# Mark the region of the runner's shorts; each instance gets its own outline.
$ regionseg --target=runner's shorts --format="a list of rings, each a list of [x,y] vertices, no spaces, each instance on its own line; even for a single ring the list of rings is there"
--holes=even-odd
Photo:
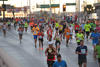
[[[100,63],[100,58],[98,58],[98,62]]]
[[[90,32],[86,31],[86,35],[89,35]]]
[[[55,28],[57,32],[58,29],[59,28]]]
[[[78,64],[81,65],[82,65],[82,64],[87,62],[87,58],[86,57],[84,58],[78,58]]]
[[[55,43],[55,47],[56,46],[61,44],[60,41],[56,41]]]
[[[48,67],[53,65],[55,61],[47,61]]]
[[[43,38],[39,38],[40,41],[43,42]]]
[[[98,43],[96,40],[93,40],[92,43],[95,47]]]
[[[37,35],[33,35],[34,39],[37,39]]]
[[[60,32],[59,30],[59,34],[62,34],[63,33],[62,29]]]
[[[78,30],[75,30],[75,33],[78,33]]]

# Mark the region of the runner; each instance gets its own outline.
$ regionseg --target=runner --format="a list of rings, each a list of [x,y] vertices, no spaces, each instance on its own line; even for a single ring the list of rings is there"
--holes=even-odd
[[[76,24],[75,22],[74,30],[75,28],[75,33],[78,33],[80,27],[77,22]]]
[[[89,20],[85,25],[84,27],[85,29],[87,41],[88,41],[88,37],[90,33],[91,25],[89,24]]]
[[[31,31],[32,29],[34,24],[35,23],[31,22],[29,24],[30,26]]]
[[[17,23],[17,22],[13,20],[14,24],[14,28],[16,31]]]
[[[73,32],[73,28],[70,24],[69,28],[70,30],[70,37],[72,41]]]
[[[21,44],[22,37],[23,35],[23,31],[24,31],[22,27],[20,26],[18,29],[18,31],[20,43]]]
[[[92,32],[96,29],[96,25],[94,21],[91,21],[90,24],[91,26],[90,31]]]
[[[37,48],[37,38],[39,30],[38,26],[37,25],[36,23],[32,30],[34,39],[35,41],[35,48]]]
[[[12,29],[11,28],[11,24],[10,20],[7,22],[8,26],[8,30]]]
[[[61,54],[57,55],[57,60],[53,65],[53,67],[67,67],[67,63],[63,60],[61,59],[61,55],[59,55]]]
[[[62,39],[63,29],[63,25],[61,23],[58,28],[59,30],[59,36],[60,34]]]
[[[83,35],[82,31],[78,31],[78,34],[77,32],[76,37],[77,45],[80,45],[80,41],[83,40],[84,40],[84,33]]]
[[[55,42],[55,44],[56,48],[58,54],[60,50],[61,41],[62,37],[61,39],[61,34],[60,36],[57,30],[55,34],[54,40],[57,40]]]
[[[100,39],[99,42],[96,46],[95,51],[95,58],[99,59],[98,60],[99,66],[97,67],[100,67]]]
[[[83,32],[84,34],[85,32],[85,28],[84,30],[85,23],[82,23],[80,26]]]
[[[96,46],[99,42],[99,34],[95,28],[94,33],[93,31],[90,38],[92,39],[92,44],[94,49],[94,51]]]
[[[28,24],[26,21],[24,25],[25,31],[26,32],[27,32]]]
[[[43,50],[43,38],[44,34],[40,28],[40,30],[38,34],[39,44],[39,51],[40,49]]]
[[[66,38],[66,45],[67,47],[69,42],[70,36],[70,29],[67,27],[69,26],[67,26],[64,33]]]
[[[66,27],[66,23],[64,21],[63,28],[63,40],[65,38],[64,31]]]
[[[56,20],[55,26],[56,32],[58,30],[59,24]]]
[[[47,31],[47,40],[52,39],[52,35],[53,29],[52,31],[51,26],[49,26],[49,29]]]
[[[52,42],[48,42],[49,46],[46,50],[45,53],[45,54],[47,57],[47,63],[48,67],[52,67],[54,62],[55,62],[55,55],[57,54],[56,51],[56,50],[53,46],[53,42],[51,41]]]
[[[5,21],[2,26],[3,34],[5,38],[6,36],[6,34],[7,26]]]
[[[22,27],[24,31],[24,24],[22,20],[19,24],[19,27]]]
[[[82,39],[80,42],[80,47],[79,45],[76,49],[76,54],[78,54],[78,61],[79,67],[82,67],[83,64],[83,67],[87,67],[87,46],[84,45],[84,41]]]

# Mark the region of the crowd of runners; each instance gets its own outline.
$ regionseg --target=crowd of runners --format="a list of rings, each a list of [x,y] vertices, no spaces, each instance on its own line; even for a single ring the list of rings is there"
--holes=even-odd
[[[8,21],[3,23],[0,27],[0,30],[1,28],[4,36],[5,38],[7,34],[6,31],[8,30],[9,32],[12,28],[13,25],[14,27],[14,29],[18,31],[19,38],[20,44],[22,43],[23,35],[24,35],[23,32],[26,32],[31,31],[33,35],[34,43],[35,45],[32,47],[38,48],[37,45],[38,45],[37,42],[39,42],[39,50],[44,50],[44,46],[43,48],[44,42],[44,36],[47,36],[48,44],[48,46],[45,51],[45,55],[47,56],[47,63],[48,67],[68,67],[66,62],[65,61],[60,58],[62,58],[60,52],[60,47],[62,47],[62,41],[65,41],[66,43],[66,48],[69,47],[70,47],[69,40],[70,42],[73,38],[74,37],[76,38],[77,46],[75,52],[78,56],[78,61],[79,67],[87,67],[87,63],[88,59],[87,61],[88,49],[88,45],[87,47],[84,43],[84,40],[88,40],[86,41],[92,40],[93,50],[94,50],[93,54],[94,60],[98,60],[98,62],[99,66],[97,67],[100,67],[100,24],[99,24],[100,22],[98,22],[98,25],[95,20],[89,20],[81,22],[78,23],[77,20],[77,16],[69,16],[71,17],[64,16],[63,18],[59,18],[53,17],[52,18],[46,17],[34,17],[30,19],[28,18],[17,18],[13,20],[13,22],[12,23],[9,19]],[[56,55],[57,57],[57,61],[55,61],[56,59]],[[47,35],[44,34],[46,31]],[[75,35],[75,36],[72,35],[76,34]],[[52,45],[55,44],[55,46]]]

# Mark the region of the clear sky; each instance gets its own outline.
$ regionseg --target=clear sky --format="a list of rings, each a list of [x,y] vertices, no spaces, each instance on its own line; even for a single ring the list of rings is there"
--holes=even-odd
[[[9,0],[6,2],[5,3],[13,5],[17,6],[15,7],[27,6],[27,2],[30,0]],[[31,8],[36,7],[36,4],[45,4],[43,3],[48,4],[50,3],[50,0],[35,0],[31,0]],[[61,6],[62,5],[66,3],[75,3],[76,0],[51,0],[53,2],[51,3],[56,3],[56,4],[60,2]],[[67,6],[66,9],[70,11],[74,10],[75,12],[75,6]],[[88,3],[92,3],[96,0],[84,0],[87,1]],[[81,3],[83,3],[83,0],[81,0]],[[62,6],[59,7],[62,9]],[[0,2],[1,4],[3,3],[1,2]]]
[[[29,0],[9,0],[6,2],[4,3],[15,5],[19,7],[20,6],[26,6],[27,5],[27,1]],[[37,3],[43,3],[41,4],[45,3],[49,4],[50,0],[31,0],[31,4],[34,5]],[[71,3],[75,2],[75,0],[60,0],[62,4],[63,3],[67,2]],[[59,0],[52,0],[53,3],[59,3]],[[2,3],[1,1],[0,3]]]

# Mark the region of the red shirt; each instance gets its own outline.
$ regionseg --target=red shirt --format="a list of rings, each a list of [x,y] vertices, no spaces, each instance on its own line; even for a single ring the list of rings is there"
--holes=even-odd
[[[100,27],[96,27],[96,28],[98,31],[99,33],[100,31]]]
[[[39,32],[38,34],[39,38],[43,38],[44,35],[43,32]]]
[[[35,24],[32,22],[30,22],[29,25],[32,26]]]
[[[75,25],[74,29],[75,27],[75,30],[79,30],[79,25]]]
[[[52,31],[53,33],[52,29],[48,29],[47,32],[47,34],[52,36]]]

